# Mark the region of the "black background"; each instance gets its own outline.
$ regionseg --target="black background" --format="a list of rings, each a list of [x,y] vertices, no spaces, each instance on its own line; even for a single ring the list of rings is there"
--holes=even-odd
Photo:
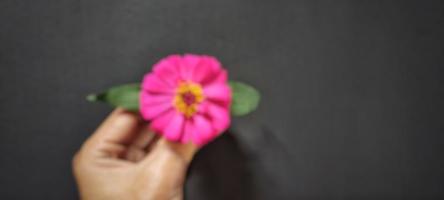
[[[175,0],[44,0],[36,1],[2,0],[0,4],[0,199],[78,199],[71,171],[71,157],[111,109],[105,105],[91,104],[84,100],[85,95],[118,84],[140,81],[143,74],[149,71],[152,64],[166,55],[187,52],[213,55],[219,58],[229,71],[231,78],[253,84],[262,91],[263,99],[259,108],[253,115],[235,119],[230,131],[201,151],[193,162],[186,185],[186,199],[413,199],[444,198],[444,135],[443,111],[444,89],[444,4],[440,1],[357,1]]]

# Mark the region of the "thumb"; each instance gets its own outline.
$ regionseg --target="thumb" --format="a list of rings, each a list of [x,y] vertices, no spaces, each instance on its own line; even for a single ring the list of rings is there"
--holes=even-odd
[[[148,185],[144,188],[149,188],[149,190],[153,192],[154,199],[175,199],[171,197],[178,197],[182,195],[183,185],[188,167],[195,153],[197,152],[198,148],[191,144],[179,144],[170,142],[163,138],[160,138],[149,153],[139,164],[141,170],[142,180],[150,180]]]

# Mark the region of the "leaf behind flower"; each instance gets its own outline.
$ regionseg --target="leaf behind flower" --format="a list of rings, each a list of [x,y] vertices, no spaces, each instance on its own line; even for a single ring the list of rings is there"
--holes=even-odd
[[[229,81],[229,84],[231,88],[232,92],[232,97],[231,114],[234,116],[242,116],[250,113],[257,109],[260,99],[260,93],[253,87],[247,84],[241,82],[235,81]]]
[[[139,111],[139,102],[140,84],[136,83],[132,83],[130,84],[126,84],[113,87],[101,93],[88,95],[86,99],[91,102],[102,102],[107,103],[115,107],[121,107],[127,110],[132,111]]]

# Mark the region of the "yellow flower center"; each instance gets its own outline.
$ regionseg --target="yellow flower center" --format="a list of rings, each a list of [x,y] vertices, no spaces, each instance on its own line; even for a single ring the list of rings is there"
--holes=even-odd
[[[184,81],[180,83],[176,90],[176,93],[173,102],[173,104],[178,111],[182,113],[187,117],[190,117],[194,115],[197,111],[197,105],[204,100],[204,96],[202,88],[199,84]]]

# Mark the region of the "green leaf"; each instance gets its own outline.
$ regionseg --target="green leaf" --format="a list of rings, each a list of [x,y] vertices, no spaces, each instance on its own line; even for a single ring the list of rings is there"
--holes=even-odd
[[[139,103],[140,83],[135,83],[133,84],[126,84],[110,88],[104,92],[97,94],[91,94],[86,97],[87,100],[91,102],[104,102],[109,104],[115,107],[121,107],[127,110],[132,111],[138,111],[139,107]]]
[[[231,81],[229,82],[232,92],[232,97],[231,114],[234,116],[242,116],[247,114],[255,110],[257,107],[259,103],[260,99],[260,95],[258,91],[253,87],[244,83],[235,81]]]

